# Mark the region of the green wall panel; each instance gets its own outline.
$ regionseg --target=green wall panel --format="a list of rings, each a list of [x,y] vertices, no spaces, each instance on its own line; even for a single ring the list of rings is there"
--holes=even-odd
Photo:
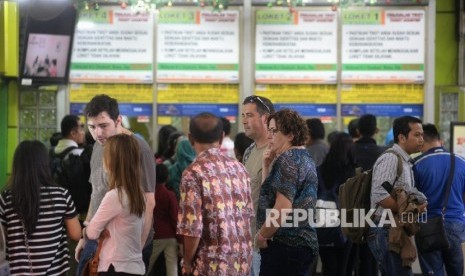
[[[448,85],[457,85],[458,55],[458,42],[456,41],[454,24],[455,24],[455,13],[438,13],[436,19],[436,46],[435,61],[436,65],[435,72],[435,86]]]
[[[455,10],[455,0],[436,0],[436,8],[437,12],[451,12]],[[464,0],[459,0],[462,1]]]
[[[6,89],[6,84],[0,77],[0,188],[6,183],[7,175],[7,165],[8,161],[7,154],[7,128],[8,130],[7,121],[7,103],[8,105]]]

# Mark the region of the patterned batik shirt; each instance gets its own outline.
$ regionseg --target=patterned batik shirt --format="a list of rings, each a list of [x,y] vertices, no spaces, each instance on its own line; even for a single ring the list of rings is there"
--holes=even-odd
[[[261,188],[257,213],[257,232],[266,221],[266,209],[272,209],[275,204],[277,191],[285,196],[292,204],[292,209],[295,210],[299,209],[308,212],[307,215],[307,220],[300,221],[297,227],[280,227],[273,236],[272,238],[292,247],[303,248],[311,248],[315,255],[318,251],[318,243],[315,228],[312,227],[308,220],[314,214],[317,197],[317,192],[318,180],[315,165],[308,151],[304,149],[290,149],[278,156],[275,160],[271,170],[264,182]]]
[[[250,230],[250,222],[253,216],[253,207],[250,192],[250,179],[244,166],[239,162],[223,155],[217,147],[201,152],[194,161],[183,173],[180,188],[181,199],[179,205],[177,233],[181,235],[201,238],[193,262],[193,275],[249,275],[252,251],[252,240]]]

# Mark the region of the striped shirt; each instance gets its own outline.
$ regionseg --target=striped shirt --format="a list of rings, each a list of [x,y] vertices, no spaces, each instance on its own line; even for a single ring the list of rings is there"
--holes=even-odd
[[[6,230],[7,248],[7,257],[10,267],[11,275],[30,275],[31,267],[34,275],[62,275],[69,270],[69,254],[67,246],[67,237],[64,220],[74,218],[77,214],[72,200],[70,195],[66,189],[59,187],[50,186],[46,187],[41,187],[41,196],[39,217],[34,231],[28,240],[30,256],[30,263],[28,256],[28,251],[26,247],[23,229],[23,225],[17,213],[13,210],[11,190],[5,190],[0,196],[0,221]]]
[[[396,155],[393,153],[385,153],[378,158],[373,167],[371,194],[371,208],[375,209],[379,202],[390,196],[388,192],[381,185],[386,181],[393,185],[396,177],[398,160]],[[391,149],[401,156],[403,169],[402,173],[397,181],[394,185],[396,187],[404,187],[404,189],[409,190],[415,186],[412,168],[413,164],[412,160],[409,154],[404,151],[398,144],[394,144]],[[375,213],[377,215],[381,215],[383,209],[380,205]]]

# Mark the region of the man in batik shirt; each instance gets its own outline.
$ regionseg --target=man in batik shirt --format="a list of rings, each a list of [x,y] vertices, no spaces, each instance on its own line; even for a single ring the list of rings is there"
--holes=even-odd
[[[186,168],[183,174],[180,186],[181,199],[179,204],[178,223],[177,233],[184,237],[184,254],[182,262],[182,275],[249,275],[252,252],[252,240],[250,230],[250,224],[253,214],[253,207],[250,192],[250,179],[245,168],[241,163],[222,154],[220,148],[223,133],[221,120],[211,113],[201,113],[190,120],[189,133],[189,139],[198,155],[192,164]]]

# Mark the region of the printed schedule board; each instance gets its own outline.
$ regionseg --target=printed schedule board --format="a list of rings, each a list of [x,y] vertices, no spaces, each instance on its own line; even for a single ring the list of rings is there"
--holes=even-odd
[[[186,9],[161,9],[159,13],[157,28],[157,82],[162,83],[239,83],[239,11],[224,11],[220,12]]]
[[[153,14],[149,12],[135,12],[130,9],[122,9],[117,6],[112,7],[102,7],[98,10],[81,11],[75,32],[70,71],[70,81],[77,83],[153,83]]]
[[[425,42],[425,10],[352,10],[342,10],[342,83],[424,83]]]
[[[255,83],[318,83],[335,84],[337,79],[337,11],[296,11],[292,13],[285,9],[283,10],[257,10],[256,15],[256,37],[255,60]]]

